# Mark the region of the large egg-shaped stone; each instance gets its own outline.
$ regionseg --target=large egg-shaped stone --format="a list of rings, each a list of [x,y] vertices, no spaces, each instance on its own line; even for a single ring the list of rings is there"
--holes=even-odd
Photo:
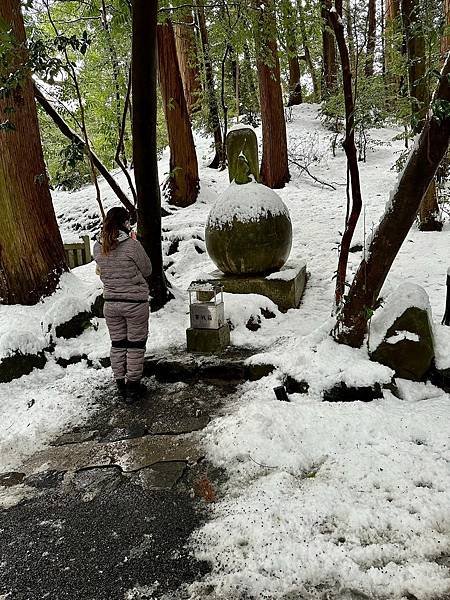
[[[288,258],[292,243],[292,226],[288,209],[281,199],[272,189],[254,181],[243,185],[232,183],[217,200],[208,217],[205,239],[209,256],[221,271],[226,274],[247,274],[268,273],[280,270]]]

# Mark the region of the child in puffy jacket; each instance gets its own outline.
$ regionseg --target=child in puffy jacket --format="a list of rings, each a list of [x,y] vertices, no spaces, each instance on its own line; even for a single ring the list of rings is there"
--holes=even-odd
[[[104,222],[100,239],[94,246],[93,252],[99,274],[104,286],[104,314],[111,339],[111,365],[120,394],[128,404],[138,400],[143,390],[141,382],[143,372],[145,348],[148,335],[149,307],[149,286],[148,281],[152,271],[151,262],[140,242],[130,235],[131,229],[129,213],[123,207],[114,207],[108,211]]]

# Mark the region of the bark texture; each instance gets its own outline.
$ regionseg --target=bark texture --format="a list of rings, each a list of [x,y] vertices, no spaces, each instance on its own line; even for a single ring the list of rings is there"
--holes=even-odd
[[[443,35],[441,41],[441,54],[443,61],[447,53],[450,49],[450,0],[443,0],[444,18],[444,30]]]
[[[299,60],[297,54],[290,54],[289,59],[289,93],[288,106],[292,106],[301,104],[303,102],[300,76],[301,76]],[[289,52],[295,52],[292,47]]]
[[[273,1],[254,0],[254,7],[257,12],[257,20],[255,30],[255,37],[257,56],[257,66],[259,82],[261,109],[262,131],[263,144],[261,170],[261,182],[272,188],[283,188],[290,178],[288,163],[286,125],[285,120],[280,78],[280,68],[277,50],[276,31],[276,24]]]
[[[376,0],[368,0],[368,13],[367,17],[368,21],[367,48],[365,68],[365,74],[367,78],[373,76],[374,68],[374,58],[376,39]]]
[[[217,168],[225,166],[225,150],[220,121],[218,103],[216,95],[214,77],[210,52],[208,35],[203,4],[205,0],[194,0],[196,7],[196,13],[203,53],[205,76],[205,85],[208,103],[209,121],[209,125],[214,137],[215,152],[215,156],[210,164],[210,168]]]
[[[335,89],[337,84],[337,69],[336,52],[335,39],[329,24],[328,16],[332,5],[331,0],[321,0],[322,30],[323,62],[323,76],[322,99],[326,98],[328,94],[332,93]]]
[[[389,206],[371,239],[366,258],[361,262],[350,289],[345,303],[339,315],[334,334],[336,340],[354,347],[360,347],[363,343],[367,327],[367,322],[377,302],[379,294],[395,258],[416,217],[421,201],[433,180],[440,163],[448,150],[450,138],[450,118],[444,115],[439,119],[429,114],[419,137],[409,156],[404,170],[394,192]],[[450,102],[450,54],[442,70],[440,81],[433,100],[438,101]]]
[[[5,70],[0,76],[16,71],[20,72],[19,83],[10,92],[0,96],[0,123],[11,122],[11,129],[0,129],[0,302],[4,304],[35,304],[42,296],[50,294],[55,290],[61,273],[67,269],[63,245],[53,208],[43,156],[31,74],[25,66],[27,55],[25,46],[26,38],[19,0],[3,0],[0,4],[0,18],[10,28],[17,46]]]
[[[415,133],[419,133],[423,126],[427,113],[430,100],[429,81],[427,74],[426,37],[422,24],[420,0],[401,0],[401,7],[404,33],[406,41],[408,62],[408,80],[409,92],[412,99],[412,126]],[[439,209],[436,192],[436,187],[433,183],[428,189],[423,199],[419,213],[419,227],[423,230],[442,230],[442,224],[439,218]]]
[[[163,269],[161,234],[161,204],[157,162],[157,141],[156,137],[157,113],[157,26],[158,1],[133,0],[132,35],[132,87],[133,109],[132,129],[133,133],[133,158],[138,204],[138,236],[151,260],[153,269],[150,284],[152,299],[151,305],[153,310],[160,308],[172,297],[168,289]]]
[[[194,23],[192,14],[190,11],[183,14],[178,17],[179,21],[174,27],[178,63],[183,85],[184,94],[189,115],[201,108],[200,101],[202,90],[201,83],[201,79],[198,67],[197,47],[194,32]]]
[[[157,26],[158,54],[158,67],[159,81],[168,134],[170,151],[170,172],[167,186],[169,194],[169,203],[181,207],[185,207],[194,203],[198,195],[199,188],[198,165],[189,116],[183,90],[182,81],[178,65],[174,32],[171,22],[162,23]]]

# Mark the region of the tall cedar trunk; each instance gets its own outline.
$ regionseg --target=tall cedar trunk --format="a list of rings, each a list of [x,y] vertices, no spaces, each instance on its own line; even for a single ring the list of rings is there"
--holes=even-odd
[[[398,75],[393,73],[395,63],[397,62],[395,55],[398,53],[404,54],[405,50],[404,45],[399,41],[400,25],[400,0],[386,0],[386,14],[384,24],[384,29],[385,33],[384,40],[384,55],[385,77],[386,86],[393,86],[397,94],[402,86],[402,80]]]
[[[183,85],[184,94],[189,115],[197,111],[201,108],[200,99],[202,91],[201,84],[201,79],[198,67],[197,47],[194,32],[194,23],[192,14],[190,11],[178,16],[178,19],[183,21],[174,26],[178,63]]]
[[[329,11],[332,7],[331,0],[321,0],[322,32],[323,58],[323,78],[322,99],[326,98],[331,93],[336,89],[337,81],[337,68],[336,53],[335,38],[329,25],[328,18]]]
[[[280,11],[285,39],[285,45],[288,55],[289,79],[289,96],[287,106],[292,106],[302,104],[301,72],[298,54],[297,31],[295,11],[293,6],[291,0],[284,0],[280,6]]]
[[[297,55],[295,46],[288,49],[289,55],[289,93],[288,106],[300,105],[303,101],[302,96],[302,92],[300,76],[301,76],[299,60]]]
[[[372,77],[374,70],[374,58],[376,39],[376,0],[368,0],[368,13],[367,17],[368,21],[367,49],[365,68],[365,73],[366,77]]]
[[[359,348],[363,343],[367,327],[367,322],[377,302],[379,294],[395,258],[414,221],[422,199],[433,180],[440,163],[447,152],[450,140],[450,116],[444,115],[439,120],[429,113],[421,133],[411,152],[388,207],[373,235],[365,258],[360,264],[339,317],[335,332],[337,341]],[[450,102],[450,56],[449,54],[442,71],[438,87],[434,97],[434,101]]]
[[[244,68],[242,69],[241,78],[245,77],[251,99],[253,103],[252,108],[255,113],[260,113],[260,104],[258,95],[257,88],[255,81],[254,69],[252,63],[250,51],[249,47],[246,42],[244,45],[244,55],[243,64]]]
[[[262,133],[263,143],[261,171],[261,181],[270,188],[283,188],[290,178],[288,163],[286,125],[285,120],[280,78],[280,68],[277,50],[276,31],[276,24],[273,1],[254,0],[254,5],[258,15],[255,30],[255,36],[261,107]]]
[[[408,63],[408,75],[409,93],[413,100],[412,106],[413,130],[418,134],[422,129],[428,109],[430,97],[427,73],[426,44],[425,33],[422,26],[421,4],[419,0],[402,0],[401,5],[404,33],[406,40]],[[443,227],[439,219],[439,209],[435,184],[428,189],[421,206],[419,213],[419,228],[425,230],[439,230]]]
[[[35,98],[44,111],[52,120],[61,133],[74,143],[87,155],[87,150],[84,140],[78,134],[74,132],[70,126],[55,109],[50,102],[39,89],[35,85],[34,90]],[[111,188],[117,197],[127,209],[134,218],[136,212],[135,208],[106,167],[100,160],[96,154],[92,152],[92,158],[95,167]]]
[[[185,207],[194,203],[198,195],[199,188],[198,165],[189,116],[183,90],[182,80],[178,65],[174,32],[171,22],[162,23],[157,26],[158,54],[158,67],[159,81],[168,134],[170,151],[170,172],[168,180],[169,203],[181,207]]]
[[[224,166],[225,162],[225,151],[220,122],[218,104],[216,95],[212,63],[210,53],[208,35],[203,5],[204,0],[195,0],[196,9],[196,13],[202,46],[205,74],[205,84],[208,103],[209,119],[209,123],[214,137],[215,155],[209,166],[211,168],[218,168]]]
[[[450,0],[443,0],[444,22],[444,34],[441,40],[441,54],[443,61],[447,53],[450,49]]]
[[[7,95],[2,95],[0,102],[0,122],[11,121],[11,129],[0,130],[0,302],[4,304],[35,304],[42,296],[50,294],[55,290],[61,273],[67,269],[63,244],[57,223],[51,198],[43,156],[31,75],[28,69],[23,66],[26,59],[26,36],[19,0],[3,0],[0,4],[0,19],[11,31],[17,46],[10,54],[10,60],[6,67],[6,74],[19,70],[21,74],[18,85]]]
[[[138,219],[138,236],[151,260],[153,269],[151,280],[152,309],[155,310],[163,306],[171,296],[168,290],[163,268],[161,236],[161,204],[158,174],[156,129],[157,121],[157,23],[158,5],[157,1],[133,0],[132,35],[132,82],[133,116],[132,124],[133,140],[133,158],[137,197]]]
[[[346,27],[347,38],[348,42],[348,48],[350,60],[351,69],[352,73],[355,73],[356,65],[355,42],[354,37],[354,26],[352,13],[351,9],[350,0],[345,0]]]
[[[320,102],[320,88],[316,71],[312,59],[309,47],[306,29],[302,0],[297,0],[297,7],[299,26],[306,65],[309,71],[313,87],[313,98],[314,102]]]

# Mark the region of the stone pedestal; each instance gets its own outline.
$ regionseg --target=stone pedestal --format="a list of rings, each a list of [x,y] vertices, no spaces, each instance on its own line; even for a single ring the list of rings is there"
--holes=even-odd
[[[294,308],[298,308],[303,294],[306,283],[306,261],[301,261],[295,265],[286,265],[279,271],[266,276],[262,275],[225,275],[221,271],[217,270],[211,273],[211,278],[205,281],[218,283],[222,284],[224,292],[240,294],[259,294],[267,297],[277,305],[280,311],[285,312],[289,309]]]
[[[217,329],[199,329],[189,328],[186,330],[187,338],[187,349],[189,352],[210,353],[218,353],[226,349],[226,347],[230,345],[230,329],[228,323]]]

